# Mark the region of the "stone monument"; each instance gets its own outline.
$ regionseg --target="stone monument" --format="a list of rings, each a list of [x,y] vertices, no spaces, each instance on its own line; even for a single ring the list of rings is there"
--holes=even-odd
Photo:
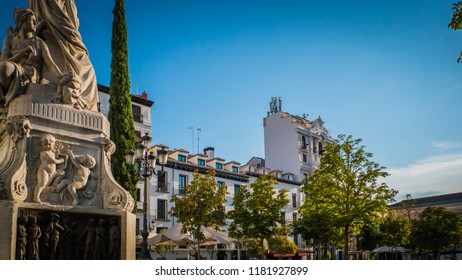
[[[29,8],[16,8],[14,12],[15,27],[9,27],[4,43],[0,65],[0,259],[135,259],[135,215],[131,213],[134,206],[133,198],[113,178],[110,166],[110,158],[116,147],[109,138],[110,126],[103,114],[97,111],[98,95],[95,73],[78,30],[79,24],[74,0],[29,0]]]

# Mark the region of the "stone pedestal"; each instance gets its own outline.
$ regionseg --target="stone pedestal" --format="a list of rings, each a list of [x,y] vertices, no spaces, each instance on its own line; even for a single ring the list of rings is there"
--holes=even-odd
[[[82,246],[95,252],[84,255],[79,251],[73,258],[82,259],[86,258],[109,259],[106,252],[99,252],[95,249],[90,248],[95,239],[99,246],[104,243],[108,246],[110,237],[109,232],[112,227],[114,235],[118,226],[120,233],[118,244],[113,244],[118,251],[117,256],[121,259],[135,259],[135,217],[131,212],[134,206],[133,198],[113,178],[110,166],[110,157],[115,149],[114,145],[109,139],[109,123],[102,113],[77,109],[71,106],[54,103],[52,101],[56,87],[51,85],[30,84],[25,94],[15,99],[6,111],[0,112],[0,197],[0,259],[11,259],[30,258],[31,245],[33,233],[28,231],[33,219],[40,228],[41,234],[38,243],[41,258],[61,259],[69,257],[57,251],[64,250],[64,246]],[[39,196],[41,203],[34,199],[34,193],[40,185],[40,181],[44,182]],[[53,147],[47,151],[43,143],[45,138],[54,140],[49,142]],[[91,223],[96,224],[89,226],[91,237],[86,237],[86,227]],[[45,162],[50,155],[56,163]],[[43,253],[45,247],[54,253]],[[68,243],[71,238],[75,239],[73,244]],[[72,189],[77,189],[74,197]]]

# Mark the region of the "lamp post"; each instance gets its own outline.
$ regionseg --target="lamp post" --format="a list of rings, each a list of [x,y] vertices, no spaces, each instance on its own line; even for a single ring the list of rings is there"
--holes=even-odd
[[[132,150],[128,150],[126,153],[126,161],[127,165],[132,165],[136,163],[138,167],[138,176],[143,177],[144,181],[143,223],[141,251],[138,260],[150,260],[152,259],[147,246],[148,228],[147,216],[149,211],[149,187],[150,185],[149,180],[152,175],[156,174],[155,167],[157,158],[151,150],[151,141],[152,139],[147,132],[146,135],[142,137],[142,141],[136,145],[136,152]],[[158,159],[163,169],[164,166],[167,162],[167,151],[162,148],[162,149],[158,151]]]

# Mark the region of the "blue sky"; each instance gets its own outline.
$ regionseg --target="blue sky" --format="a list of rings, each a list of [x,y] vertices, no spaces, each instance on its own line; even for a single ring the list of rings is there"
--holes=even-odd
[[[321,116],[332,135],[347,134],[363,139],[363,143],[374,156],[374,160],[387,167],[392,176],[386,181],[402,194],[411,193],[415,196],[462,191],[462,116],[460,108],[462,101],[462,64],[455,63],[462,46],[462,33],[448,29],[453,0],[362,1],[234,0],[138,0],[125,2],[129,37],[129,59],[132,91],[141,93],[145,90],[156,103],[153,108],[153,142],[197,152],[197,138],[193,149],[190,127],[200,127],[200,149],[213,145],[218,156],[244,164],[253,156],[264,157],[262,120],[266,115],[271,96],[282,97],[284,111],[297,115],[309,114],[309,120]],[[81,31],[100,84],[109,85],[111,52],[110,47],[113,0],[75,0],[79,13]],[[27,0],[0,1],[0,26],[13,25],[12,13],[13,7],[26,7]]]

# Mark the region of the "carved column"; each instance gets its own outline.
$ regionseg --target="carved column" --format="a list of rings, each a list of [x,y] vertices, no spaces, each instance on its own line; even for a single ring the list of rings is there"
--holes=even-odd
[[[17,201],[21,202],[25,200],[27,196],[26,176],[27,174],[26,153],[27,143],[31,127],[28,119],[22,116],[12,116],[0,125],[0,158],[3,158],[0,162],[0,199],[4,200]]]

